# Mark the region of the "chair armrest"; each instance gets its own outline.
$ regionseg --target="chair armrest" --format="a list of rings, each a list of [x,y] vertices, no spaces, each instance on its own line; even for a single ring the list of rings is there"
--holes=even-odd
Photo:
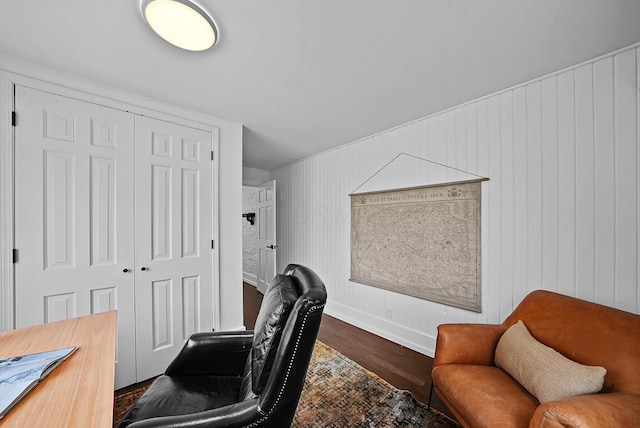
[[[169,376],[182,375],[202,375],[235,376],[242,375],[246,361],[252,345],[253,331],[239,331],[237,332],[224,332],[196,333],[189,338],[180,352],[167,368],[165,374]]]
[[[132,423],[126,428],[176,428],[187,427],[191,428],[202,427],[212,428],[215,427],[236,428],[245,427],[265,417],[260,413],[258,408],[257,399],[251,399],[239,403],[225,406],[207,411],[175,416],[171,416],[157,417],[143,420]]]
[[[483,324],[443,324],[438,327],[438,333],[433,367],[443,364],[463,364],[494,365],[494,360],[495,349],[501,336],[506,329],[503,325]]]
[[[529,428],[540,427],[550,428],[571,427],[606,427],[611,428],[636,427],[640,426],[640,396],[628,393],[615,392],[613,393],[602,393],[578,396],[558,401],[545,403],[537,408],[529,424]]]

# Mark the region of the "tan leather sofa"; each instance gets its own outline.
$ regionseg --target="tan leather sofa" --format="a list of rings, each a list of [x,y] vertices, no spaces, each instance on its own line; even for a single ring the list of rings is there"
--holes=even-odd
[[[438,395],[463,426],[476,428],[487,427],[640,427],[640,316],[605,306],[546,291],[538,290],[529,294],[501,325],[469,324],[445,324],[439,326],[432,376],[433,384]],[[606,367],[603,389],[598,394],[581,395],[542,404],[508,374],[494,363],[495,350],[503,332],[522,319],[534,338],[580,364]]]

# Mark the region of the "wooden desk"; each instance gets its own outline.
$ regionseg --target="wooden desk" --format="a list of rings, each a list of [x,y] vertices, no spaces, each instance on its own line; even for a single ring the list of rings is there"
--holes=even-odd
[[[114,390],[116,323],[116,312],[112,311],[93,315],[0,333],[0,358],[35,353],[77,345],[79,349],[58,367],[43,381],[16,405],[0,422],[1,427],[112,427]]]

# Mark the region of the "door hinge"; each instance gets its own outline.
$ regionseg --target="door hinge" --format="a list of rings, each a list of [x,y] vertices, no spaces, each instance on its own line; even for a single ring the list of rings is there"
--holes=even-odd
[[[18,259],[18,251],[17,249],[13,249],[12,254],[13,252],[12,259],[13,257],[13,262],[14,264],[17,263]]]
[[[16,111],[12,111],[11,114],[11,125],[15,127],[17,123],[17,115]]]
[[[215,241],[213,240],[211,240],[211,249],[215,249]]]

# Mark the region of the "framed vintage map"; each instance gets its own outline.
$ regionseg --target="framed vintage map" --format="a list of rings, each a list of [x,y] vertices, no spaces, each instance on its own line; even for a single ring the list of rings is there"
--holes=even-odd
[[[351,280],[360,283],[472,311],[481,312],[481,265],[480,252],[481,180],[470,181],[378,192],[351,194]]]

